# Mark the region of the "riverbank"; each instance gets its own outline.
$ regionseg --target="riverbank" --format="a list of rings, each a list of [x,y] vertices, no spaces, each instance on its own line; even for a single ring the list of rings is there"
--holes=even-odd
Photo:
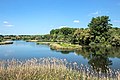
[[[38,42],[38,40],[26,40],[26,42]]]
[[[1,45],[13,44],[13,42],[5,41],[4,42],[0,42],[0,46]]]

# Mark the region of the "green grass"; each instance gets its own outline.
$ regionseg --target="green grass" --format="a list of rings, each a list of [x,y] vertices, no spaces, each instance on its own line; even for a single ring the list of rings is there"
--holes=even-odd
[[[82,46],[78,45],[76,45],[68,43],[51,43],[50,46],[51,48],[56,50],[59,51],[70,51],[79,50],[83,47]]]
[[[24,61],[16,60],[15,59],[11,60],[6,60],[6,61],[4,60],[0,61],[0,80],[99,80],[97,79],[102,80],[113,80],[113,79],[117,80],[117,79],[119,80],[120,74],[119,72],[118,75],[114,78],[105,77],[103,76],[104,77],[99,77],[99,78],[92,73],[93,72],[88,71],[88,70],[87,68],[87,73],[85,70],[83,65],[82,64],[79,70],[78,67],[78,66],[76,62],[72,64],[67,62],[65,58],[64,60],[53,58],[45,58],[35,59],[36,58]]]

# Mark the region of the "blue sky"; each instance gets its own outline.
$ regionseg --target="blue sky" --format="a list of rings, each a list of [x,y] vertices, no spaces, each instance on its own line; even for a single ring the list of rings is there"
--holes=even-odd
[[[48,34],[51,29],[54,29],[64,27],[82,28],[86,28],[92,17],[100,16],[105,15],[110,16],[111,22],[114,25],[112,26],[120,27],[120,0],[0,0],[0,34],[17,34],[15,35],[22,34]]]

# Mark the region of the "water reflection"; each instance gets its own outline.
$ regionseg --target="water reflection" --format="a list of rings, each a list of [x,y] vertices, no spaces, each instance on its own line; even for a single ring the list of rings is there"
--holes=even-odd
[[[69,51],[61,51],[62,54],[69,54],[71,52]]]
[[[111,66],[113,65],[113,61],[109,59],[112,57],[112,58],[115,57],[120,58],[119,55],[120,57],[120,48],[112,47],[114,48],[102,48],[96,47],[90,48],[92,47],[86,47],[88,48],[84,48],[80,51],[76,51],[76,54],[84,56],[84,58],[87,58],[88,59],[88,63],[94,71],[94,73],[95,71],[99,79],[100,75],[101,75],[105,74],[106,78],[108,76],[109,78],[111,73],[112,77],[114,77],[117,75],[110,69],[112,69]],[[120,67],[119,61],[117,65],[114,64],[114,66],[118,66],[120,69],[119,65]]]
[[[88,63],[91,67],[92,65],[93,70],[97,71],[97,72],[101,71],[103,73],[107,73],[105,72],[109,71],[109,67],[110,69],[113,64],[113,61],[109,58],[120,58],[120,48],[113,47],[111,48],[107,48],[93,47],[85,47],[87,48],[83,48],[82,50],[78,50],[74,52],[79,56],[80,55],[81,55],[86,59],[88,60]],[[68,54],[71,52],[69,51],[61,51],[62,54]],[[117,66],[119,67],[120,65],[120,63],[116,64],[118,65],[114,65],[114,67]]]
[[[106,72],[104,71],[108,69],[107,68],[106,66],[112,67],[110,68],[114,69],[120,69],[120,48],[103,48],[93,47],[95,48],[86,47],[80,50],[74,51],[72,51],[72,52],[68,50],[64,51],[57,51],[49,48],[49,46],[43,45],[37,45],[33,42],[18,41],[14,41],[14,44],[8,45],[4,45],[0,46],[0,59],[10,59],[14,58],[19,59],[24,59],[22,60],[27,59],[33,58],[36,57],[34,58],[49,57],[54,57],[62,59],[67,59],[68,62],[77,62],[79,64],[89,65],[94,66],[92,67],[96,70],[100,69],[99,68],[103,70],[102,72]]]
[[[103,73],[107,73],[108,70],[109,72],[109,66],[112,65],[112,61],[110,60],[109,59],[107,55],[108,54],[99,54],[93,53],[91,56],[91,57],[88,62],[88,64],[90,64],[92,66],[93,70],[97,71],[95,72],[100,72],[101,71]]]
[[[58,52],[61,52],[63,54],[68,54],[72,52],[75,52],[73,51],[67,51],[57,50],[50,48],[50,50]]]

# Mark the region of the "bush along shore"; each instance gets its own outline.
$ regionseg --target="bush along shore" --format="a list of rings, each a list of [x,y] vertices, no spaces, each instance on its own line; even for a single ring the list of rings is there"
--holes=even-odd
[[[3,41],[5,42],[0,42],[0,45],[12,44],[13,44],[13,42]]]
[[[120,80],[120,71],[117,71],[115,72],[109,69],[106,73],[102,73],[101,71],[97,72],[93,70],[92,71],[92,66],[91,68],[86,66],[80,65],[79,66],[76,62],[72,63],[68,63],[66,59],[47,58],[42,58],[38,59],[34,58],[32,59],[31,59],[23,61],[13,59],[11,60],[4,60],[0,61],[0,80]]]
[[[49,45],[51,49],[59,51],[73,51],[82,49],[82,46],[69,43],[57,42],[37,42],[37,44],[45,45]]]

